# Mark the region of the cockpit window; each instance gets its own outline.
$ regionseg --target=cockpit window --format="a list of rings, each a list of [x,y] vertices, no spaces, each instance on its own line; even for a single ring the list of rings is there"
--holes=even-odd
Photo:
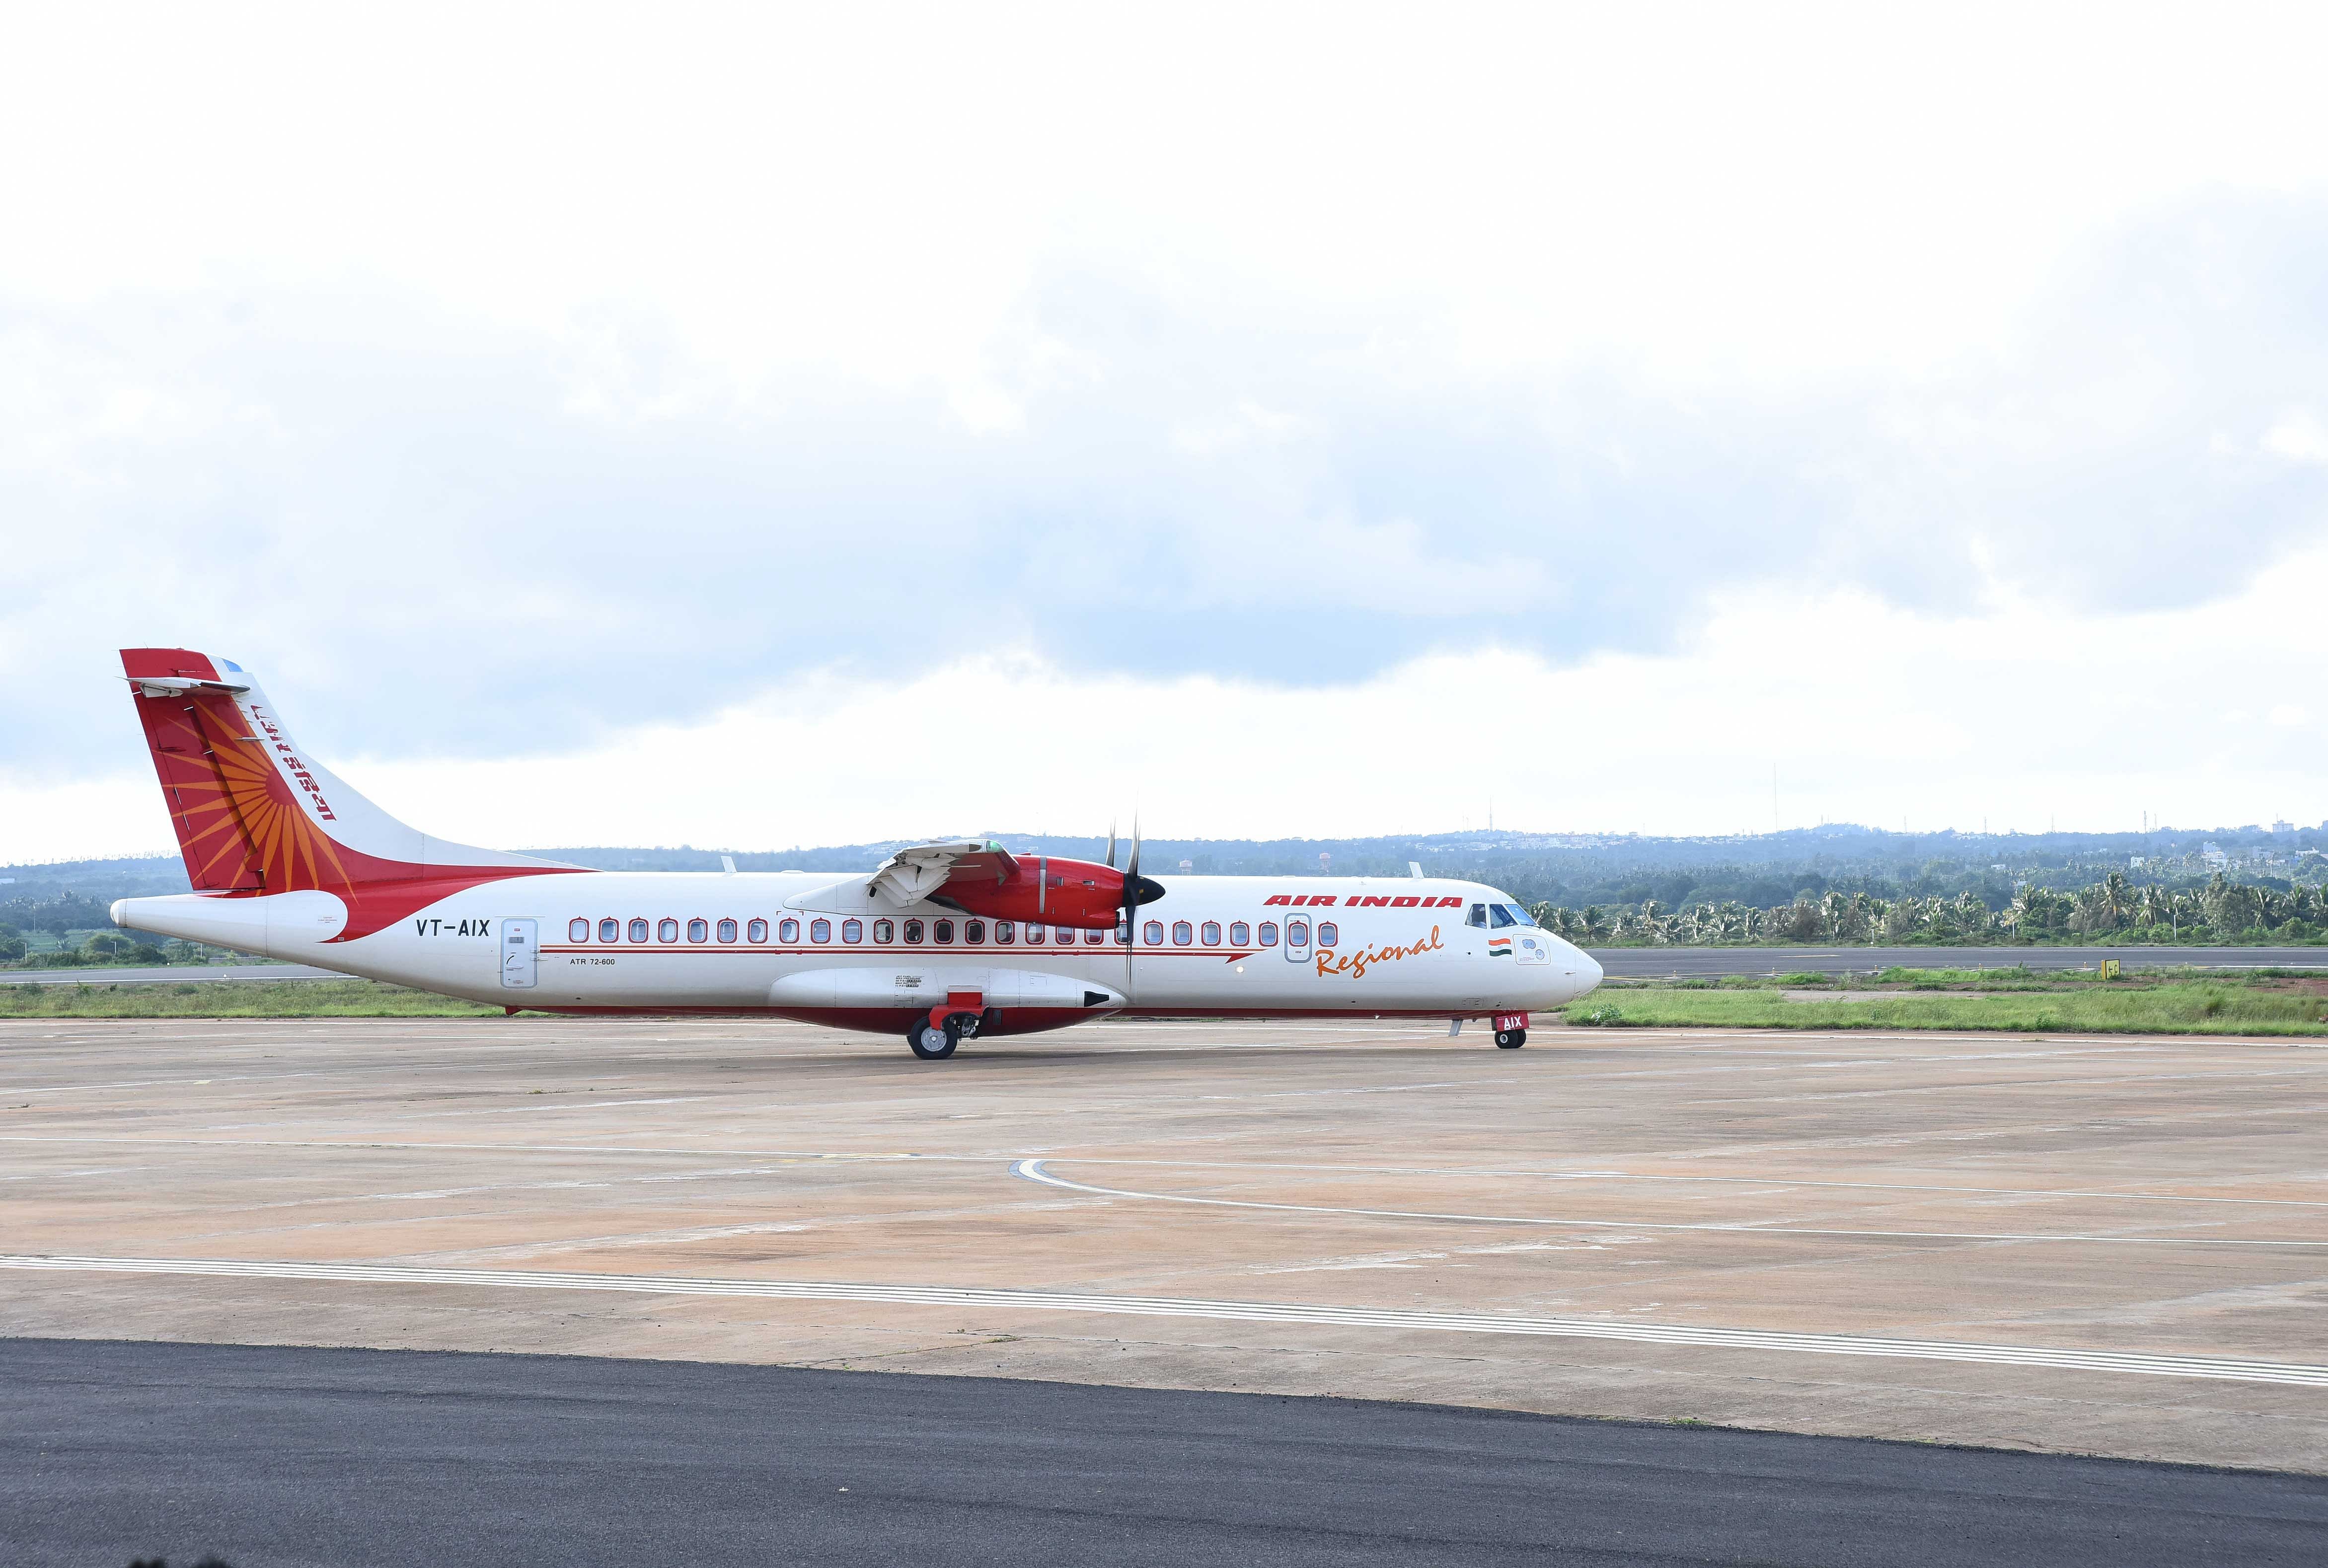
[[[1538,924],[1525,906],[1514,904],[1503,906],[1510,911],[1515,924],[1525,926],[1534,926]]]
[[[1488,923],[1486,904],[1475,903],[1469,906],[1467,925],[1476,927],[1484,927]]]
[[[1490,925],[1494,927],[1507,927],[1516,924],[1509,906],[1498,904],[1487,906]]]

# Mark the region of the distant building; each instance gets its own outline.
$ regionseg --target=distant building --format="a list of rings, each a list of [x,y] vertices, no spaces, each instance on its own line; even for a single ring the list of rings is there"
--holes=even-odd
[[[1321,851],[1319,856],[1319,866],[1321,874],[1330,874],[1330,852]]]
[[[2229,864],[2229,856],[2212,841],[2203,843],[2199,858],[2210,868],[2219,869]]]
[[[1178,862],[1178,871],[1184,875],[1192,873],[1194,869],[1192,859],[1183,859]]]
[[[2276,834],[2285,834],[2293,832],[2295,829],[2292,823],[2285,820],[2274,822],[2271,831]]]
[[[2129,868],[2135,869],[2141,869],[2145,865],[2145,859],[2142,856],[2130,856],[2129,860]]]

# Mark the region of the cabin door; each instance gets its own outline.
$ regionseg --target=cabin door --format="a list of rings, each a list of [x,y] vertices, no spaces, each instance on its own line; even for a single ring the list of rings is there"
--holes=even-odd
[[[532,918],[504,918],[499,922],[501,929],[501,984],[505,989],[530,989],[537,985],[537,921]]]

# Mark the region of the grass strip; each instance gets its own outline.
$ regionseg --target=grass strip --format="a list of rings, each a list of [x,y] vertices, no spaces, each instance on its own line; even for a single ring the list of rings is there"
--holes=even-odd
[[[1982,997],[1910,991],[1870,1000],[1795,1000],[1774,989],[1630,988],[1597,993],[1566,1008],[1561,1017],[1569,1024],[1620,1027],[1731,1027],[1790,1029],[1901,1028],[2029,1032],[2110,1032],[2211,1035],[2328,1036],[2328,997],[2254,988],[2237,981],[2202,981],[2121,989],[2099,988]]]
[[[162,1018],[501,1017],[502,1009],[424,991],[359,979],[324,981],[223,981],[107,984],[100,981],[73,984],[0,984],[0,1019]]]

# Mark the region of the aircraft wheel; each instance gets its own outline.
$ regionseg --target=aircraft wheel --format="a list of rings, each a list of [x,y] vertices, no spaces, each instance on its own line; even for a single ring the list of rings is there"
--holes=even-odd
[[[1527,1034],[1525,1029],[1497,1030],[1493,1037],[1497,1048],[1513,1049],[1524,1047]]]
[[[953,1054],[959,1042],[959,1035],[951,1019],[943,1026],[934,1025],[924,1019],[912,1028],[907,1036],[908,1045],[917,1057],[925,1060],[943,1059]]]

